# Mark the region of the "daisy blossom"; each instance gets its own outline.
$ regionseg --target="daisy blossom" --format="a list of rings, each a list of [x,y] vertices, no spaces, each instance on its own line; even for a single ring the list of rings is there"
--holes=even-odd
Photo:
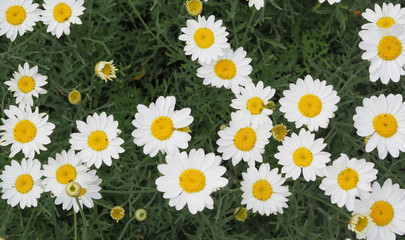
[[[400,189],[398,184],[392,184],[391,179],[387,179],[381,188],[379,183],[375,181],[372,186],[372,193],[367,197],[360,196],[360,200],[356,199],[354,207],[353,214],[357,214],[357,213],[369,215],[374,224],[370,226],[366,233],[366,238],[369,240],[396,240],[396,234],[401,235],[405,234],[405,189]]]
[[[6,37],[13,41],[15,40],[18,34],[21,36],[27,31],[33,31],[33,27],[40,19],[40,11],[41,10],[37,9],[39,5],[35,3],[33,5],[32,0],[2,0],[0,3],[0,36],[6,34]]]
[[[17,107],[12,105],[9,109],[5,109],[4,112],[9,119],[2,119],[3,125],[0,126],[0,131],[5,131],[0,133],[0,146],[6,146],[11,144],[11,149],[10,158],[19,152],[22,151],[26,158],[33,159],[36,153],[39,154],[40,150],[47,150],[44,146],[51,142],[48,136],[52,133],[55,126],[54,124],[48,122],[48,115],[45,113],[40,113],[37,107],[33,113],[30,107]]]
[[[112,60],[108,62],[106,61],[101,61],[96,64],[95,68],[95,72],[97,76],[106,82],[108,80],[112,81],[112,78],[116,78],[116,76],[115,72],[118,71],[118,67],[117,69],[113,64],[113,60]]]
[[[33,159],[22,159],[21,164],[14,160],[11,161],[11,166],[6,164],[5,169],[0,177],[1,180],[0,185],[2,189],[2,199],[7,199],[7,203],[13,207],[19,204],[20,208],[24,209],[26,207],[37,207],[37,201],[43,191],[41,184],[41,179],[42,175],[40,170],[41,164],[37,159],[31,160]]]
[[[264,84],[260,80],[256,86],[250,81],[244,88],[240,88],[241,93],[235,96],[237,98],[232,100],[231,107],[238,110],[237,112],[243,112],[251,117],[252,126],[255,127],[266,124],[273,121],[268,117],[274,112],[271,110],[265,107],[269,101],[275,94],[275,90],[269,86],[264,88]]]
[[[160,96],[155,103],[151,103],[148,108],[140,103],[137,107],[138,111],[135,115],[135,118],[132,122],[136,129],[131,133],[134,138],[134,143],[139,146],[144,146],[143,150],[144,154],[148,154],[152,157],[156,156],[159,151],[172,154],[180,149],[184,149],[188,147],[188,141],[190,141],[191,137],[188,133],[188,127],[193,121],[193,117],[190,116],[191,110],[190,108],[185,108],[178,111],[174,110],[176,101],[175,97],[171,96],[167,97]]]
[[[190,213],[195,214],[200,211],[203,211],[205,207],[212,210],[214,202],[210,195],[211,193],[228,184],[228,179],[221,177],[226,171],[225,167],[220,166],[221,158],[213,153],[205,154],[203,149],[192,149],[188,155],[186,152],[172,154],[168,154],[166,157],[167,164],[162,164],[158,165],[158,170],[163,175],[156,180],[157,190],[164,193],[163,196],[165,199],[169,199],[169,206],[175,206],[176,210],[181,210],[186,204]]]
[[[240,94],[240,85],[245,86],[252,81],[249,75],[253,69],[250,64],[252,58],[246,58],[247,52],[241,47],[234,52],[231,48],[226,49],[224,55],[219,57],[218,60],[214,60],[209,64],[203,64],[197,71],[197,77],[204,78],[203,85],[209,85],[214,86],[218,88],[225,87],[226,89],[230,89],[236,94]]]
[[[288,201],[287,197],[291,195],[287,186],[282,185],[286,179],[280,174],[278,174],[278,168],[270,170],[270,165],[268,163],[260,165],[259,169],[256,169],[253,165],[248,168],[246,173],[242,173],[243,181],[241,182],[243,194],[242,197],[242,205],[246,204],[246,209],[248,210],[252,209],[253,213],[257,212],[262,215],[268,215],[272,214],[283,213],[283,209],[288,207],[287,203]]]
[[[281,103],[280,111],[285,113],[285,118],[290,122],[295,122],[296,127],[299,128],[306,125],[310,131],[318,131],[320,126],[322,128],[327,128],[329,123],[329,119],[334,117],[334,112],[338,109],[336,105],[340,100],[332,85],[326,85],[326,81],[313,80],[312,76],[307,75],[304,80],[299,78],[296,84],[290,84],[290,89],[283,91],[284,97],[280,99],[280,105]]]
[[[263,6],[264,8],[264,0],[246,0],[250,2],[248,3],[249,7],[252,7],[254,5],[257,10],[260,10]]]
[[[108,115],[108,117],[104,111],[99,115],[95,112],[93,116],[87,115],[86,123],[82,121],[76,121],[76,123],[79,133],[72,133],[69,142],[71,145],[72,149],[81,151],[78,154],[82,161],[89,167],[93,165],[99,169],[103,161],[107,166],[111,166],[112,162],[111,158],[115,159],[119,159],[119,154],[124,152],[124,150],[121,146],[125,141],[117,136],[122,132],[118,128],[118,121],[114,121],[113,115]]]
[[[368,230],[371,226],[375,225],[372,221],[371,217],[369,215],[357,213],[351,216],[349,223],[348,228],[356,233],[356,238],[359,239],[364,239],[366,238],[366,234]]]
[[[217,141],[218,149],[216,150],[220,153],[223,153],[222,157],[224,161],[232,158],[232,163],[234,166],[239,163],[242,159],[251,166],[254,166],[255,162],[263,162],[262,154],[264,153],[265,149],[264,150],[265,145],[269,143],[269,139],[271,135],[272,124],[271,121],[266,123],[266,124],[253,127],[249,120],[249,116],[243,113],[232,113],[231,116],[232,119],[228,127],[218,132],[220,137]]]
[[[222,26],[222,20],[215,21],[215,16],[211,15],[208,19],[199,15],[198,17],[198,21],[191,19],[187,20],[187,28],[181,28],[181,32],[185,33],[179,36],[179,40],[187,42],[184,50],[186,55],[191,55],[191,58],[194,62],[197,58],[199,63],[204,64],[210,64],[211,60],[218,60],[218,56],[221,56],[225,54],[225,50],[230,47],[230,45],[226,36],[229,34],[226,30],[226,28]]]
[[[38,66],[33,66],[35,67],[30,68],[27,62],[23,64],[23,68],[20,64],[18,67],[18,72],[13,72],[13,78],[11,78],[10,81],[3,82],[8,86],[9,86],[8,90],[14,93],[13,97],[16,97],[16,104],[22,105],[23,107],[28,106],[30,107],[33,106],[33,100],[32,96],[37,97],[38,99],[39,94],[45,94],[48,92],[41,87],[47,84],[47,76],[44,76],[38,73]]]
[[[362,26],[363,29],[369,29],[374,27],[383,28],[389,28],[395,24],[405,24],[405,8],[401,8],[400,4],[393,5],[392,3],[383,3],[382,8],[377,4],[375,4],[374,11],[370,9],[366,9],[364,13],[362,13],[362,17],[370,22]]]
[[[366,137],[371,136],[367,142],[365,148],[366,152],[370,152],[377,147],[379,159],[383,159],[387,156],[388,152],[395,158],[399,157],[399,152],[405,152],[405,104],[402,95],[398,94],[396,95],[390,94],[386,96],[382,94],[381,95],[363,99],[363,106],[356,107],[356,113],[353,117],[354,122],[354,126],[357,130],[357,134],[362,137]]]
[[[45,0],[43,5],[44,9],[41,13],[41,19],[45,25],[48,25],[47,32],[50,32],[58,38],[60,38],[63,33],[69,36],[70,32],[70,24],[83,24],[79,17],[82,15],[85,9],[83,6],[85,0]]]
[[[333,161],[333,165],[326,167],[325,176],[320,185],[320,189],[324,190],[326,195],[331,197],[331,202],[338,205],[340,207],[346,206],[349,211],[353,211],[354,203],[355,198],[361,195],[367,195],[371,189],[371,184],[377,177],[378,170],[374,169],[374,164],[369,162],[364,159],[357,160],[356,158],[349,159],[346,154],[342,154],[337,160]]]
[[[302,173],[306,181],[315,181],[317,175],[323,178],[326,165],[330,160],[330,153],[322,151],[327,145],[323,142],[323,138],[315,139],[315,135],[308,131],[301,129],[298,136],[296,133],[292,133],[291,137],[286,137],[282,143],[277,148],[279,152],[273,156],[278,159],[278,164],[283,165],[281,172],[286,174],[285,177],[287,178],[291,177],[295,181]]]
[[[195,16],[200,15],[203,9],[203,5],[201,1],[199,0],[187,0],[185,4],[187,11],[191,16]]]

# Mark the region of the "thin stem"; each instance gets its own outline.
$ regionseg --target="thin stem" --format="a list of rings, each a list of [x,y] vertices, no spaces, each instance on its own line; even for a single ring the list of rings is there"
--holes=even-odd
[[[77,215],[75,211],[73,211],[74,215],[74,237],[75,235],[74,239],[77,240],[78,239],[77,232]]]
[[[83,232],[82,237],[82,239],[87,239],[87,231],[88,223],[86,219],[84,214],[83,209],[79,201],[78,197],[75,197],[76,201],[77,205],[78,203],[79,208],[83,223],[84,227],[82,231]]]
[[[118,239],[119,240],[121,240],[125,232],[129,225],[135,218],[133,216],[126,224],[124,227],[124,228],[121,233]]]
[[[93,202],[103,207],[108,209],[112,209],[114,207],[111,207],[100,202],[95,200],[93,200]]]
[[[253,9],[253,12],[249,20],[246,31],[245,31],[242,41],[242,46],[244,45],[247,37],[247,35],[249,31],[249,26],[250,26],[253,19],[256,13],[256,11],[257,10]]]

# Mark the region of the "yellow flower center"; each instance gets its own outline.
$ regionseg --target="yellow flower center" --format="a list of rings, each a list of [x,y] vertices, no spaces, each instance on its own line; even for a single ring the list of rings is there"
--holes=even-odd
[[[215,38],[213,33],[212,30],[211,30],[207,28],[201,28],[197,29],[193,37],[195,42],[197,46],[203,49],[206,49],[210,47],[214,42]]]
[[[392,220],[394,216],[394,210],[391,204],[385,201],[377,201],[370,207],[371,211],[370,216],[373,222],[378,226],[384,226],[390,223]]]
[[[337,178],[338,183],[340,187],[342,189],[347,191],[356,187],[359,180],[359,177],[357,172],[351,168],[346,168],[346,169],[340,172]]]
[[[113,219],[117,221],[117,222],[123,218],[125,214],[125,211],[123,207],[119,206],[115,206],[115,207],[111,209],[110,215]]]
[[[180,185],[183,190],[188,193],[194,193],[202,191],[205,188],[206,184],[206,178],[204,174],[204,173],[197,169],[187,169],[180,174],[179,181]]]
[[[37,133],[37,129],[35,125],[31,121],[27,120],[18,121],[13,130],[14,138],[17,142],[23,143],[27,143],[33,140],[35,137]]]
[[[151,129],[152,135],[156,138],[162,141],[165,140],[169,139],[173,133],[174,129],[173,121],[168,117],[162,116],[161,116],[157,118],[152,122]]]
[[[111,66],[109,64],[105,64],[101,71],[101,72],[107,76],[111,73]]]
[[[26,76],[22,76],[24,77],[21,77],[17,84],[18,88],[24,93],[28,93],[35,89],[35,81],[32,77]]]
[[[387,138],[389,138],[393,136],[397,131],[398,125],[396,120],[394,116],[390,114],[386,113],[387,114],[380,114],[375,117],[373,121],[373,127],[376,132],[381,136]]]
[[[322,103],[318,96],[311,94],[307,94],[302,97],[301,98],[298,103],[298,107],[303,116],[310,118],[316,117],[321,112],[322,108]]]
[[[65,3],[58,3],[54,8],[53,13],[55,20],[59,23],[63,23],[67,21],[68,21],[72,14],[72,10],[70,6]]]
[[[377,48],[378,50],[378,54],[381,59],[388,61],[396,59],[401,53],[402,51],[402,44],[396,37],[392,36],[384,36],[380,41]]]
[[[381,28],[387,28],[387,29],[391,27],[391,26],[395,24],[395,20],[390,17],[384,17],[380,18],[377,22],[377,26]]]
[[[67,184],[72,181],[76,179],[77,174],[76,170],[73,166],[69,164],[65,164],[57,169],[56,174],[56,179],[59,183],[63,184]]]
[[[200,15],[203,9],[203,5],[201,1],[199,0],[188,0],[185,5],[188,12],[191,16],[195,16]]]
[[[27,193],[33,188],[34,182],[31,176],[32,175],[26,174],[22,175],[21,175],[16,179],[15,186],[17,191],[23,194],[25,194]]]
[[[81,96],[80,92],[76,91],[78,90],[73,90],[73,91],[69,93],[68,98],[69,102],[72,104],[78,104],[81,100]]]
[[[311,151],[304,147],[300,147],[302,148],[298,148],[293,154],[293,160],[295,165],[299,167],[299,166],[304,167],[309,167],[313,160],[313,155]]]
[[[252,189],[253,196],[257,199],[263,201],[267,201],[271,196],[273,192],[271,186],[267,180],[259,180],[253,184]]]
[[[79,194],[79,197],[84,195],[86,192],[86,188],[82,188]]]
[[[21,24],[25,21],[26,17],[26,13],[25,9],[22,6],[16,5],[8,8],[6,12],[6,19],[8,23],[12,25],[17,26]]]
[[[66,192],[68,196],[73,197],[78,197],[82,190],[82,187],[77,183],[72,181],[66,184]]]
[[[214,69],[214,71],[218,77],[224,80],[230,80],[234,78],[236,74],[236,66],[233,61],[226,59],[222,59],[224,60],[220,60],[215,64]]]
[[[88,138],[88,146],[94,150],[97,151],[101,151],[106,149],[109,143],[106,133],[104,131],[98,130],[100,131],[93,131]]]
[[[262,113],[262,112],[264,108],[264,103],[261,98],[257,97],[253,97],[249,99],[246,106],[248,110],[249,110],[251,114],[256,115]]]
[[[243,151],[249,151],[254,148],[257,139],[256,134],[256,133],[253,129],[249,127],[245,127],[238,130],[234,137],[234,144],[237,149]]]
[[[368,224],[368,220],[366,216],[360,216],[358,217],[359,214],[356,214],[351,218],[350,223],[351,225],[356,231],[361,232],[366,228]],[[354,219],[357,218],[357,222],[355,223],[354,224]]]
[[[244,207],[239,207],[235,209],[234,214],[235,214],[239,211],[239,213],[235,216],[236,220],[244,222],[246,219],[248,215],[248,212],[246,208]],[[240,211],[238,210],[240,209]]]
[[[272,135],[275,140],[279,141],[283,141],[289,130],[287,129],[285,125],[281,124],[277,125],[272,128]]]

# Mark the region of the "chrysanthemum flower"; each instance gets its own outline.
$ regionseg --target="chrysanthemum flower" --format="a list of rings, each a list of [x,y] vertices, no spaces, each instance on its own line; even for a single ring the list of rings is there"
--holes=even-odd
[[[45,113],[40,113],[37,107],[33,113],[30,107],[22,107],[10,106],[10,109],[5,109],[4,112],[9,119],[2,119],[3,125],[0,126],[0,131],[5,131],[0,133],[0,146],[6,146],[12,144],[11,149],[10,158],[19,152],[22,151],[26,158],[33,159],[36,153],[39,154],[40,150],[47,150],[44,146],[51,142],[48,136],[52,133],[55,126],[54,124],[48,122],[48,115]]]
[[[218,148],[217,150],[219,153],[223,153],[222,157],[224,161],[232,158],[232,163],[234,166],[239,163],[242,159],[251,166],[254,166],[255,162],[263,162],[262,154],[264,153],[265,149],[264,150],[265,145],[269,143],[269,139],[271,135],[272,124],[271,121],[266,123],[266,124],[253,127],[249,119],[249,117],[242,113],[231,113],[232,120],[227,127],[217,133],[220,137],[217,141]]]
[[[286,136],[289,131],[285,125],[283,124],[278,124],[273,127],[271,131],[272,133],[272,137],[276,140],[280,142],[284,140]]]
[[[391,179],[387,179],[381,188],[379,183],[375,181],[372,186],[371,196],[365,197],[360,196],[360,200],[355,200],[353,215],[358,213],[369,215],[374,224],[370,226],[366,233],[366,238],[369,240],[396,240],[396,234],[401,235],[405,234],[405,189],[400,189],[398,184],[392,184]]]
[[[367,51],[362,54],[362,59],[370,61],[369,74],[370,72],[370,80],[374,82],[380,79],[382,83],[386,84],[391,80],[394,82],[398,82],[401,76],[405,75],[404,67],[405,63],[405,28],[401,25],[395,25],[387,29],[385,28],[371,28],[367,30],[363,30],[358,33],[362,40],[359,44],[360,49]]]
[[[362,106],[356,108],[356,113],[353,117],[354,122],[354,126],[357,130],[357,134],[362,137],[372,136],[368,141],[365,148],[366,152],[370,152],[376,148],[380,159],[383,159],[387,156],[388,152],[395,158],[399,156],[399,151],[405,152],[405,104],[402,95],[398,94],[397,95],[389,94],[387,97],[382,94],[377,98],[375,95],[370,98],[364,98],[363,103],[364,107]]]
[[[369,216],[370,215],[357,213],[358,214],[354,214],[350,219],[349,225],[348,226],[349,230],[355,231],[357,239],[364,239],[366,238],[366,234],[368,230],[370,227],[371,226],[375,225],[372,221],[371,217]]]
[[[185,4],[187,11],[191,16],[195,16],[200,15],[203,9],[203,5],[201,1],[199,0],[187,0]]]
[[[198,21],[191,19],[187,20],[187,27],[180,30],[185,34],[179,35],[179,40],[187,42],[184,50],[186,55],[191,55],[191,58],[194,62],[197,58],[200,64],[210,64],[212,60],[218,60],[218,56],[222,56],[225,54],[225,50],[230,47],[230,45],[226,36],[229,34],[226,30],[226,28],[222,26],[222,20],[215,21],[215,16],[211,15],[208,19],[199,15],[198,17]]]
[[[232,100],[231,107],[238,110],[237,112],[242,112],[250,117],[252,122],[252,126],[255,127],[266,124],[273,121],[268,117],[274,112],[266,107],[267,103],[273,97],[275,93],[275,89],[273,89],[269,86],[264,88],[264,84],[260,80],[256,86],[251,82],[247,83],[245,87],[240,89],[241,93],[235,96],[237,98]]]
[[[334,113],[337,109],[336,104],[340,101],[340,97],[337,96],[337,92],[334,90],[332,85],[326,85],[326,81],[313,80],[312,76],[307,75],[304,80],[299,78],[296,84],[290,84],[290,89],[283,91],[284,97],[279,100],[281,105],[280,110],[281,112],[285,113],[285,118],[290,122],[295,122],[296,127],[299,128],[306,125],[310,131],[318,131],[320,126],[322,128],[327,128],[329,123],[329,119],[334,117]]]
[[[19,204],[20,208],[24,209],[26,207],[37,207],[37,201],[43,191],[41,184],[41,179],[42,175],[40,170],[41,166],[40,162],[36,159],[32,160],[33,159],[22,159],[21,164],[14,160],[11,161],[11,165],[6,165],[4,170],[0,176],[1,181],[0,185],[2,189],[1,191],[3,194],[1,199],[7,199],[7,203],[13,207]]]
[[[117,224],[125,215],[125,209],[123,207],[119,206],[116,206],[111,209],[110,215],[113,219],[117,221]]]
[[[248,3],[249,7],[252,7],[254,5],[257,10],[260,10],[263,6],[264,8],[264,0],[246,0],[250,2]]]
[[[32,0],[2,0],[0,3],[0,36],[4,35],[12,41],[14,41],[18,34],[21,36],[27,31],[33,31],[33,26],[35,26],[36,22],[40,20],[40,11],[41,10],[37,9],[39,5],[35,3],[33,5]]]
[[[210,195],[213,192],[228,184],[228,179],[221,177],[226,171],[225,167],[220,166],[221,158],[213,153],[205,154],[203,149],[192,149],[188,155],[186,152],[172,154],[168,154],[166,157],[167,164],[162,164],[158,165],[158,170],[163,175],[156,180],[157,190],[164,193],[163,196],[166,199],[170,199],[169,204],[171,207],[175,206],[176,210],[180,210],[187,204],[190,213],[195,214],[200,211],[203,211],[205,207],[212,210],[214,202]]]
[[[209,64],[203,64],[197,71],[197,77],[204,78],[203,85],[209,85],[214,86],[218,88],[225,87],[226,89],[230,89],[236,94],[240,94],[240,85],[245,86],[252,81],[249,75],[253,69],[250,64],[252,58],[246,58],[247,52],[241,47],[234,52],[231,48],[226,49],[224,55],[219,57],[218,60],[214,60]]]
[[[101,189],[100,185],[102,181],[96,174],[96,170],[92,170],[86,173],[90,179],[86,183],[86,187],[81,186],[81,191],[77,197],[79,201],[81,207],[85,206],[88,208],[94,207],[93,199],[101,199],[102,197],[99,192]],[[55,201],[55,205],[59,205],[62,204],[62,209],[67,211],[71,209],[73,205],[74,212],[78,212],[80,209],[75,198],[75,196],[71,196],[67,194],[66,185],[65,187],[65,191],[63,191],[56,197]]]
[[[8,86],[9,86],[8,90],[14,93],[13,97],[16,97],[16,104],[22,105],[23,107],[28,106],[30,107],[33,106],[33,101],[32,96],[36,97],[40,96],[37,94],[45,94],[48,92],[41,87],[47,84],[47,76],[44,76],[38,73],[38,66],[34,66],[32,69],[27,62],[23,64],[23,68],[20,64],[18,67],[18,73],[17,71],[13,73],[13,77],[9,81],[3,82]]]
[[[82,96],[81,98],[81,93],[78,91],[74,89],[74,90],[69,93],[68,95],[68,99],[70,103],[74,105],[78,104],[81,100]]]
[[[315,181],[317,175],[323,178],[326,165],[330,160],[330,153],[322,151],[327,145],[323,142],[323,138],[315,139],[315,135],[308,131],[301,129],[299,135],[292,133],[291,137],[286,137],[281,145],[276,148],[280,151],[273,156],[279,160],[278,163],[283,166],[281,172],[286,174],[286,178],[292,177],[295,181],[302,173],[306,181]]]
[[[45,25],[48,25],[47,32],[50,32],[58,38],[63,34],[70,35],[70,24],[83,24],[79,17],[82,15],[85,9],[83,6],[85,0],[45,0],[43,5],[44,9],[41,13],[41,19]]]
[[[70,149],[67,153],[64,149],[60,154],[57,152],[55,159],[48,157],[48,164],[43,165],[42,173],[45,178],[42,182],[44,186],[44,191],[48,192],[52,192],[56,196],[58,196],[64,192],[66,193],[66,186],[68,183],[73,181],[79,184],[82,188],[86,188],[88,183],[91,179],[87,173],[88,168],[83,164],[77,154],[75,154],[74,150]]]
[[[342,0],[327,0],[328,3],[331,5],[335,3],[338,3]],[[320,4],[321,3],[325,2],[326,0],[319,0]]]
[[[378,170],[374,169],[374,163],[367,162],[363,159],[358,160],[355,158],[349,159],[346,154],[342,154],[337,160],[333,161],[333,165],[326,167],[325,173],[325,177],[320,185],[320,189],[324,190],[326,195],[331,197],[331,202],[338,205],[340,207],[346,206],[349,211],[353,211],[355,197],[368,194],[371,189],[371,184],[377,177]]]
[[[106,82],[107,82],[107,80],[113,81],[112,78],[116,78],[116,74],[115,72],[119,70],[113,65],[113,60],[109,61],[110,62],[102,61],[98,62],[95,67],[95,72],[97,76]]]
[[[383,28],[389,28],[395,24],[405,24],[405,8],[401,8],[400,4],[393,5],[392,3],[383,3],[382,8],[377,4],[375,4],[374,11],[370,9],[366,9],[364,13],[362,13],[363,18],[369,21],[370,23],[365,24],[361,27],[364,29],[369,29],[374,27]]]
[[[104,162],[107,166],[111,166],[112,162],[111,158],[115,159],[119,159],[119,154],[124,152],[124,150],[121,146],[124,142],[124,140],[117,136],[122,132],[118,128],[118,121],[114,121],[113,115],[108,115],[108,117],[104,111],[99,115],[95,112],[93,116],[87,115],[86,123],[82,121],[76,121],[77,128],[81,133],[72,133],[69,142],[72,146],[72,149],[81,151],[78,154],[82,161],[89,167],[94,164],[96,168],[100,168],[101,164]]]
[[[241,182],[243,194],[242,197],[242,205],[247,204],[246,208],[248,210],[252,209],[253,213],[257,212],[262,215],[268,215],[272,214],[283,213],[283,209],[288,207],[286,203],[288,202],[287,197],[291,195],[287,186],[282,185],[286,179],[280,174],[278,174],[278,168],[270,170],[270,165],[266,163],[260,165],[259,169],[257,169],[253,166],[251,166],[247,169],[247,173],[242,173],[243,181]]]
[[[142,209],[137,209],[134,214],[134,216],[136,220],[142,222],[140,221],[144,221],[147,217],[147,213],[146,210],[141,208]]]
[[[144,146],[143,153],[148,154],[152,157],[156,156],[159,151],[172,154],[180,149],[184,149],[188,147],[188,142],[191,138],[187,130],[189,125],[193,122],[193,117],[190,116],[191,110],[190,108],[185,108],[178,111],[174,110],[176,101],[175,97],[171,96],[167,97],[160,96],[155,103],[151,103],[148,108],[140,103],[137,107],[138,111],[135,115],[135,118],[132,122],[136,129],[131,133],[134,138],[134,143],[139,146]]]

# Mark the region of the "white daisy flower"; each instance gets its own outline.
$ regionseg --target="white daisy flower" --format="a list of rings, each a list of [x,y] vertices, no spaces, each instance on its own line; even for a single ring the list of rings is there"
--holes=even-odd
[[[47,76],[44,76],[38,73],[38,66],[35,66],[31,69],[26,61],[23,66],[19,65],[18,68],[18,73],[17,71],[13,73],[13,77],[9,81],[3,82],[8,86],[9,86],[8,90],[14,93],[13,97],[16,97],[16,104],[22,105],[23,107],[28,106],[30,107],[33,106],[33,100],[32,96],[37,97],[38,99],[39,94],[45,94],[48,92],[41,87],[47,84]]]
[[[365,148],[366,152],[370,152],[376,148],[380,159],[383,159],[387,156],[388,152],[396,159],[399,155],[399,151],[405,152],[405,104],[403,101],[402,95],[398,94],[397,95],[389,94],[387,97],[382,94],[377,98],[375,95],[370,98],[363,98],[363,106],[356,107],[356,113],[353,117],[354,122],[354,126],[357,130],[357,134],[362,137],[366,137],[371,136],[367,143]]]
[[[41,19],[45,25],[48,25],[47,32],[50,32],[58,38],[63,34],[70,35],[70,24],[83,24],[79,17],[82,15],[85,9],[83,6],[85,0],[45,0],[43,5],[44,9],[41,13]]]
[[[312,76],[307,75],[304,80],[299,78],[296,84],[290,84],[290,89],[283,91],[284,97],[280,99],[280,105],[281,103],[280,111],[285,113],[285,118],[290,122],[295,122],[296,127],[299,128],[306,125],[310,131],[318,131],[320,126],[322,128],[327,128],[329,123],[329,119],[334,117],[334,112],[338,109],[336,105],[340,100],[332,85],[326,85],[326,81],[313,80]]]
[[[108,115],[108,117],[104,111],[99,115],[96,113],[87,116],[86,122],[80,121],[75,122],[80,133],[72,133],[69,142],[71,145],[72,149],[81,151],[78,154],[84,163],[89,167],[93,165],[99,169],[103,162],[108,166],[111,166],[112,162],[111,158],[115,159],[119,159],[119,154],[124,152],[124,150],[121,146],[124,142],[124,140],[117,136],[122,132],[118,128],[118,121],[114,121],[113,115]]]
[[[366,238],[366,234],[368,230],[371,226],[375,225],[372,221],[371,217],[367,214],[363,214],[357,213],[353,215],[352,216],[348,225],[348,228],[356,233],[356,238],[359,239],[364,239]]]
[[[211,64],[203,64],[197,71],[197,77],[204,78],[203,85],[210,85],[219,88],[223,86],[227,89],[231,89],[235,94],[240,94],[240,85],[245,86],[253,80],[249,76],[253,69],[249,63],[251,62],[252,58],[246,58],[247,52],[241,47],[234,52],[231,48],[226,49],[224,55],[219,57],[218,60],[211,61]]]
[[[157,190],[164,193],[163,196],[165,199],[169,199],[169,206],[174,207],[179,211],[187,204],[188,209],[190,213],[195,214],[200,211],[203,211],[205,207],[212,210],[214,202],[210,195],[211,193],[228,184],[228,179],[221,177],[226,171],[225,167],[220,166],[221,158],[213,153],[205,154],[203,149],[192,149],[188,155],[186,152],[170,154],[166,155],[166,160],[167,164],[162,164],[158,165],[158,170],[163,175],[156,180]]]
[[[331,5],[335,3],[338,3],[342,0],[327,0],[328,3]],[[320,4],[321,3],[325,2],[326,0],[319,0]]]
[[[364,13],[362,13],[362,17],[370,22],[362,26],[363,29],[368,29],[376,27],[381,28],[389,28],[395,24],[405,24],[405,8],[401,8],[400,4],[393,5],[392,3],[383,3],[382,8],[377,4],[375,4],[374,11],[370,9],[366,9]]]
[[[87,183],[87,187],[85,188],[79,185],[80,192],[75,196],[69,195],[66,191],[73,191],[77,189],[68,189],[61,192],[61,194],[56,197],[55,201],[55,205],[59,205],[62,204],[62,209],[68,211],[73,207],[73,210],[77,213],[80,209],[75,198],[77,196],[82,209],[84,204],[88,208],[94,207],[93,199],[101,199],[102,197],[99,192],[101,189],[100,185],[102,181],[96,174],[96,170],[92,170],[87,173],[90,179]],[[73,188],[78,188],[75,186],[69,186]]]
[[[401,76],[405,75],[404,67],[405,63],[405,40],[405,28],[401,25],[394,25],[388,29],[382,28],[371,28],[367,30],[363,30],[358,33],[362,40],[359,44],[360,49],[367,51],[362,54],[362,59],[370,61],[369,74],[370,72],[370,80],[374,82],[380,79],[382,83],[386,84],[391,80],[394,82],[398,82]]]
[[[264,8],[264,0],[246,0],[250,2],[248,3],[249,7],[252,7],[254,5],[257,10],[260,10],[263,6]]]
[[[3,125],[0,126],[0,131],[5,131],[0,133],[0,146],[6,146],[11,144],[10,158],[19,152],[22,151],[26,158],[33,159],[36,153],[39,154],[40,150],[44,151],[47,150],[44,146],[51,142],[48,136],[52,133],[55,126],[54,124],[47,122],[49,116],[45,113],[40,113],[37,107],[33,113],[30,107],[23,108],[23,107],[18,108],[18,107],[11,105],[9,109],[5,109],[4,112],[9,119],[2,119]]]
[[[240,88],[241,92],[239,95],[236,95],[236,99],[232,99],[231,107],[238,110],[237,112],[242,112],[247,115],[251,117],[252,125],[254,128],[260,125],[264,125],[273,121],[268,117],[274,112],[270,109],[266,108],[266,106],[275,93],[275,89],[273,89],[269,86],[264,88],[264,84],[260,80],[256,86],[251,82],[247,84],[244,88]]]
[[[49,192],[49,191],[56,196],[62,195],[62,192],[66,192],[66,184],[72,181],[79,183],[83,187],[87,187],[87,183],[89,182],[90,178],[87,172],[88,168],[84,165],[82,163],[78,155],[71,148],[67,153],[64,149],[60,154],[58,153],[56,154],[55,159],[50,157],[48,159],[48,164],[43,165],[42,175],[46,178],[42,182],[44,185],[44,191]]]
[[[320,185],[320,189],[324,190],[326,195],[331,197],[331,202],[338,205],[340,207],[346,206],[347,210],[353,211],[354,203],[355,198],[362,195],[366,196],[371,190],[371,184],[377,177],[378,170],[374,169],[374,163],[367,162],[363,159],[358,160],[355,158],[349,159],[346,154],[342,154],[337,160],[333,161],[333,165],[326,167],[325,177]]]
[[[273,156],[278,159],[278,164],[283,165],[281,172],[286,174],[285,177],[287,178],[291,177],[294,181],[300,176],[302,171],[303,176],[306,181],[315,181],[317,176],[323,177],[326,165],[330,160],[330,153],[322,151],[327,145],[323,142],[323,138],[315,139],[315,135],[308,131],[301,129],[299,135],[292,133],[291,137],[286,137],[282,143],[277,148],[279,152]]]
[[[144,146],[143,150],[144,154],[148,154],[152,157],[156,156],[160,149],[164,153],[172,154],[179,151],[179,149],[186,149],[191,138],[191,137],[188,133],[188,127],[193,121],[193,117],[190,116],[191,110],[190,108],[185,108],[178,111],[174,110],[176,101],[175,97],[171,96],[167,97],[160,96],[155,103],[151,103],[148,108],[140,103],[137,107],[138,111],[135,115],[135,118],[132,122],[136,129],[131,133],[134,138],[134,143],[139,146]]]
[[[381,188],[379,183],[375,181],[372,186],[372,192],[370,196],[366,197],[360,196],[360,200],[356,199],[354,207],[353,214],[357,214],[357,213],[369,215],[374,224],[370,226],[366,234],[366,238],[369,240],[396,240],[396,234],[401,235],[405,234],[405,189],[400,189],[398,184],[392,184],[391,179],[387,179]]]
[[[185,33],[179,36],[179,40],[187,42],[184,50],[186,55],[191,55],[191,58],[194,62],[197,58],[199,63],[204,64],[210,64],[211,60],[218,60],[218,56],[221,56],[225,54],[225,49],[230,48],[230,45],[226,36],[229,34],[226,30],[226,28],[222,26],[222,20],[215,21],[215,16],[211,15],[208,19],[199,15],[198,17],[198,21],[191,19],[187,20],[187,28],[181,28],[181,32]]]
[[[21,164],[14,160],[11,161],[11,165],[6,165],[4,170],[0,176],[1,181],[0,185],[2,189],[1,191],[3,194],[1,199],[7,199],[7,203],[13,207],[19,204],[20,208],[24,209],[26,207],[37,207],[37,201],[40,197],[43,191],[41,184],[41,179],[42,175],[40,170],[41,164],[37,159],[31,160],[33,159],[22,159]]]
[[[278,174],[278,168],[270,170],[270,165],[267,163],[260,165],[259,169],[257,169],[253,166],[249,166],[246,173],[242,173],[243,181],[241,182],[243,194],[242,197],[242,205],[246,205],[246,209],[248,210],[252,209],[253,213],[257,212],[262,215],[268,215],[272,214],[283,213],[283,209],[288,207],[287,203],[288,201],[287,197],[291,195],[287,186],[282,185],[286,179],[280,174]]]
[[[33,31],[33,26],[35,26],[36,22],[40,20],[40,11],[41,10],[37,9],[39,5],[35,3],[33,5],[32,0],[2,0],[0,3],[0,36],[4,35],[12,41],[14,41],[18,34],[21,36],[27,31]]]
[[[263,162],[262,154],[265,152],[264,146],[269,143],[269,139],[271,135],[272,124],[271,121],[265,124],[254,127],[249,120],[249,116],[242,113],[231,113],[232,120],[230,121],[229,126],[224,129],[219,131],[218,134],[220,137],[217,141],[218,149],[216,150],[220,153],[223,153],[222,157],[224,161],[232,158],[232,163],[234,166],[239,163],[242,159],[250,165],[248,166],[254,166],[256,161],[259,162]]]
[[[101,61],[96,64],[95,68],[95,72],[97,76],[106,82],[107,82],[107,80],[113,81],[112,79],[117,77],[115,72],[119,69],[115,67],[113,63],[113,60],[108,61],[110,62],[105,61]]]

